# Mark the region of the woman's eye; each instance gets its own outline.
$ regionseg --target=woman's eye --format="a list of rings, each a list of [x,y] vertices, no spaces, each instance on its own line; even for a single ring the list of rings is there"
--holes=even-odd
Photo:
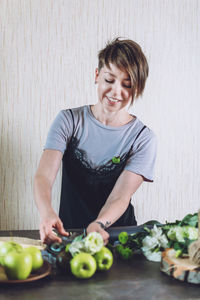
[[[114,81],[110,80],[105,79],[106,82],[109,83],[114,83],[112,82]]]
[[[106,79],[104,80],[108,83],[115,83],[113,82],[115,81]],[[130,89],[131,87],[131,85],[124,85],[126,84],[122,85],[126,88]]]

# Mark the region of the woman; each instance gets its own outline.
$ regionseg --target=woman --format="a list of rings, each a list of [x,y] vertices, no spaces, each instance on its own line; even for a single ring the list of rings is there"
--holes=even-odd
[[[138,97],[142,94],[148,74],[148,65],[145,57],[139,45],[131,40],[121,40],[117,38],[106,45],[104,49],[99,52],[99,64],[95,71],[95,82],[98,86],[98,102],[94,105],[87,105],[72,109],[62,110],[57,116],[50,129],[42,156],[35,176],[34,187],[35,199],[41,219],[40,230],[41,240],[46,243],[61,240],[52,232],[52,228],[56,228],[61,235],[68,235],[67,229],[74,228],[87,228],[87,233],[94,231],[99,232],[102,236],[106,245],[110,236],[105,229],[110,226],[136,225],[133,206],[130,201],[131,197],[144,181],[153,181],[153,174],[156,152],[156,139],[154,133],[135,116],[128,113],[127,108]],[[62,176],[62,185],[59,217],[51,206],[51,190],[62,160],[63,165]]]

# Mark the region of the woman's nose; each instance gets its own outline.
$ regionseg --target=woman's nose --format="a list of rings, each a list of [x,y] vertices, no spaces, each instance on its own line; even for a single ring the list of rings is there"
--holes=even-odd
[[[113,87],[113,97],[115,97],[120,100],[121,98],[121,96],[123,91],[123,87],[119,84],[114,84]]]

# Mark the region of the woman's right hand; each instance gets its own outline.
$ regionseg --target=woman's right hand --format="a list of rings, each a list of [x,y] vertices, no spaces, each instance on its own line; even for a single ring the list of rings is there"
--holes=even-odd
[[[50,213],[41,219],[40,228],[40,237],[42,242],[46,244],[50,244],[56,242],[62,242],[62,239],[57,236],[52,230],[54,228],[57,230],[58,234],[65,236],[68,236],[69,234],[64,228],[61,220],[55,212],[52,212]]]

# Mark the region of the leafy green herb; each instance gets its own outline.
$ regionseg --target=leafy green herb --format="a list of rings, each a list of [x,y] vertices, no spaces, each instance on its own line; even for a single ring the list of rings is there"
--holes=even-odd
[[[122,244],[118,244],[116,247],[116,251],[117,251],[119,257],[125,260],[130,259],[133,255],[133,251],[132,249],[128,247],[124,247]]]
[[[166,228],[167,228],[171,226],[172,225],[182,226],[186,226],[188,225],[193,227],[197,227],[198,225],[198,213],[193,213],[195,214],[188,214],[181,220],[176,220],[175,222],[169,223],[166,222],[166,225],[163,226]]]
[[[122,232],[118,235],[118,239],[120,243],[124,245],[125,244],[128,242],[128,233],[126,232]]]
[[[162,224],[156,220],[152,220],[143,224],[143,230],[130,235],[126,232],[121,232],[118,237],[118,244],[114,248],[120,258],[124,259],[128,259],[132,257],[135,251],[142,251],[145,256],[150,260],[155,261],[161,260],[161,253],[164,249],[169,248],[173,248],[176,252],[176,257],[180,257],[188,253],[188,248],[190,244],[198,238],[198,213],[186,215],[182,220],[176,220],[175,222],[171,223]],[[148,225],[154,225],[154,227],[150,229]]]

